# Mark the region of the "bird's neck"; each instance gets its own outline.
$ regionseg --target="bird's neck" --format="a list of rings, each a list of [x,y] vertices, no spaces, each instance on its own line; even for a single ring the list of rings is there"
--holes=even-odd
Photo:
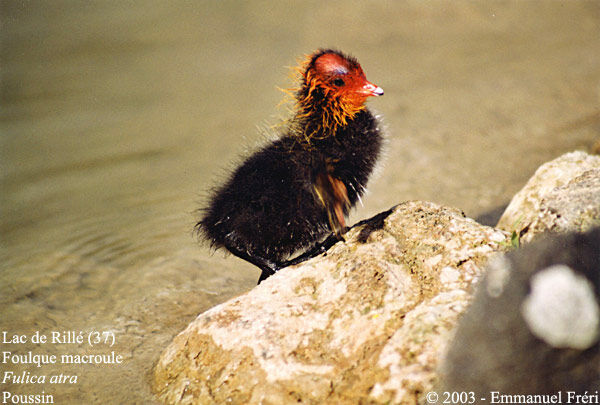
[[[356,105],[344,101],[341,97],[337,96],[318,86],[314,85],[312,81],[308,81],[309,85],[305,85],[300,89],[296,95],[296,101],[297,111],[295,120],[301,133],[298,134],[305,140],[309,142],[313,139],[318,139],[327,138],[335,135],[341,127],[346,126],[355,117],[357,113],[365,108],[364,104]]]
[[[340,128],[347,126],[357,113],[364,109],[364,105],[356,106],[343,102],[340,98],[332,97],[328,97],[320,92],[313,91],[308,93],[305,97],[298,97],[298,111],[295,118],[298,127],[296,131],[301,138],[310,143],[313,140],[334,137]]]

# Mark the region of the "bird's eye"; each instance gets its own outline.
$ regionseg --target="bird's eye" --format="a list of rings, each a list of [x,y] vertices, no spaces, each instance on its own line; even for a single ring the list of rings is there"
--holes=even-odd
[[[340,87],[344,85],[345,84],[344,80],[340,78],[336,78],[335,80],[334,78],[333,84],[336,86]]]

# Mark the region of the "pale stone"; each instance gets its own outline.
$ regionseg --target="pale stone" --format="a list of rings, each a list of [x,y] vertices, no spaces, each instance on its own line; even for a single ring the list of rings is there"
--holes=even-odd
[[[538,235],[549,232],[563,232],[572,231],[583,232],[595,226],[600,226],[600,156],[595,156],[579,151],[575,151],[564,155],[541,166],[527,183],[522,190],[515,195],[499,221],[496,227],[511,232],[516,231],[523,242],[529,242]]]
[[[283,269],[246,294],[215,307],[201,315],[184,330],[163,353],[154,371],[154,389],[160,399],[168,403],[224,403],[247,404],[324,403],[353,404],[360,402],[379,403],[413,403],[432,388],[437,379],[436,368],[458,318],[469,302],[471,286],[489,255],[507,247],[507,234],[479,224],[463,215],[460,211],[425,202],[406,202],[355,227],[345,235],[346,242],[335,245],[327,254],[297,266]]]

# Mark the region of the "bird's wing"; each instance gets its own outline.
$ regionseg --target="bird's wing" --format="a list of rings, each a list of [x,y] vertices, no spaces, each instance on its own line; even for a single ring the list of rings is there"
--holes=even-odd
[[[350,202],[348,197],[347,188],[343,182],[329,173],[321,172],[316,175],[314,186],[315,192],[319,200],[326,209],[331,230],[339,237],[346,227],[345,220],[345,213],[350,207]]]

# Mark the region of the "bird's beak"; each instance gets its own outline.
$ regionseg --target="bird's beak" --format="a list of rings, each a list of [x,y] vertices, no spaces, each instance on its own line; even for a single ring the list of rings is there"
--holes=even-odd
[[[362,87],[362,92],[368,96],[382,96],[384,93],[383,89],[367,81],[366,80],[366,84]]]

